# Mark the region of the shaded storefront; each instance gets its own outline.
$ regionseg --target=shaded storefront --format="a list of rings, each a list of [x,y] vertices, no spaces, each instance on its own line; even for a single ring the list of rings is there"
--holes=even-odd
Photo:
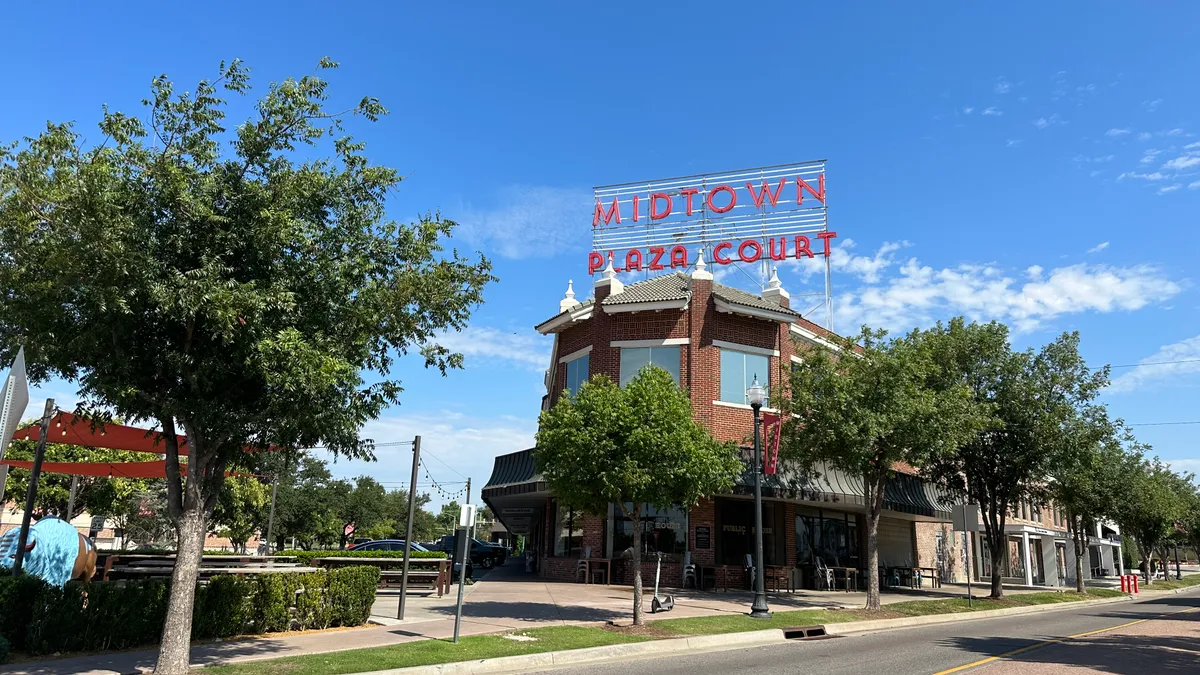
[[[537,573],[550,578],[572,581],[578,577],[581,559],[588,557],[610,559],[614,583],[631,583],[633,574],[632,546],[635,533],[641,535],[643,575],[652,574],[658,553],[662,552],[664,584],[680,586],[685,560],[699,567],[727,567],[726,577],[740,583],[736,570],[744,567],[754,547],[753,473],[741,475],[731,493],[707,498],[691,508],[643,506],[639,523],[635,524],[613,503],[605,514],[586,514],[558,501],[534,470],[531,449],[497,458],[493,474],[481,495],[508,530],[528,537],[528,547],[535,552]],[[815,587],[817,566],[856,569],[860,584],[865,561],[866,508],[862,481],[825,465],[805,472],[781,464],[780,473],[764,477],[763,538],[765,564],[795,570],[791,580],[801,587]],[[948,521],[948,506],[941,506],[935,488],[916,477],[898,473],[890,479],[885,492],[885,510],[879,526],[880,566],[910,567],[920,565],[914,530],[915,523]]]

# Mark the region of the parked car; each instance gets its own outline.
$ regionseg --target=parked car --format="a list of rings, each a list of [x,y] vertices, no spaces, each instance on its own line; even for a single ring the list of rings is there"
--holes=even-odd
[[[483,569],[490,569],[496,565],[503,563],[506,557],[506,553],[502,547],[475,539],[471,540],[470,558],[472,563],[480,565]],[[454,553],[454,535],[445,535],[435,541],[424,545],[431,550],[442,551],[453,557]]]
[[[405,540],[399,539],[388,539],[384,540],[375,540],[352,546],[347,550],[356,551],[398,551],[403,552],[405,548]],[[410,550],[424,552],[432,550],[419,543],[413,542],[410,546]],[[453,579],[456,580],[460,577],[460,565],[455,562],[453,570]],[[470,561],[465,572],[468,578],[473,578],[473,567]]]

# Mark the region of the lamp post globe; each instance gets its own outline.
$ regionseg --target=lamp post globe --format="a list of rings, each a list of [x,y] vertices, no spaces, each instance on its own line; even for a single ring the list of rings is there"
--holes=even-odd
[[[766,389],[759,384],[756,374],[752,383],[746,393],[747,399],[753,410],[754,436],[754,451],[755,546],[754,562],[755,572],[755,593],[749,616],[753,618],[771,618],[765,592],[765,571],[763,553],[762,494],[761,486],[762,474],[762,454],[760,434],[760,411],[766,399]]]

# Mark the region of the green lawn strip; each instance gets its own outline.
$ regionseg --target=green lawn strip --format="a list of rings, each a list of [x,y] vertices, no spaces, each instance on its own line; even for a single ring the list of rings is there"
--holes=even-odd
[[[1143,582],[1141,585],[1141,590],[1172,590],[1192,587],[1200,584],[1200,574],[1185,575],[1181,580],[1172,579],[1168,580],[1158,580],[1153,583],[1148,585]]]
[[[649,623],[654,627],[679,635],[707,635],[816,625],[861,620],[862,616],[850,611],[826,610],[801,610],[797,611],[775,612],[770,619],[760,619],[750,618],[747,614],[655,620]]]
[[[258,661],[206,668],[196,672],[211,675],[332,675],[521,655],[645,641],[647,637],[620,634],[597,628],[577,626],[557,626],[513,632],[517,634],[536,638],[536,641],[516,641],[496,635],[462,637],[457,645],[447,640],[423,640],[390,646]]]
[[[1080,594],[1073,591],[1059,592],[1041,592],[1022,594],[1011,594],[1000,600],[977,598],[968,606],[967,598],[909,601],[885,605],[883,609],[911,616],[969,612],[990,610],[1021,606],[1054,604],[1120,597],[1122,593],[1108,589],[1089,589],[1088,594]]]

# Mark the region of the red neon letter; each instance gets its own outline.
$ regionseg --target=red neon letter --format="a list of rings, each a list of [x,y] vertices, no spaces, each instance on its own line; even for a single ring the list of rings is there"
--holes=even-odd
[[[738,249],[739,258],[744,262],[750,263],[760,260],[762,253],[762,248],[758,241],[754,240],[745,240],[740,245]],[[745,252],[745,251],[748,246],[753,246],[754,250],[753,257],[748,257]]]
[[[648,250],[651,253],[652,257],[648,266],[649,270],[655,271],[664,269],[664,266],[659,262],[665,252],[665,248],[661,247],[652,247]]]
[[[588,258],[588,272],[589,276],[594,274],[596,270],[602,269],[605,261],[604,256],[597,252],[590,252]]]
[[[764,199],[769,196],[772,208],[776,206],[783,187],[786,183],[786,177],[780,180],[775,192],[771,192],[769,184],[764,180],[761,187],[761,190],[757,190],[749,180],[746,184],[748,190],[751,194],[756,207],[761,211]]]
[[[625,267],[625,271],[640,271],[642,268],[642,255],[639,249],[632,249],[627,253]]]
[[[716,263],[724,265],[730,264],[733,261],[727,257],[723,257],[719,254],[726,249],[732,249],[733,245],[728,242],[723,242],[714,247],[712,254],[713,259]]]
[[[795,243],[796,247],[795,258],[799,259],[803,255],[811,258],[815,256],[810,249],[810,241],[808,237],[802,235],[796,237]]]
[[[639,218],[639,209],[640,195],[634,194],[632,201],[632,218],[633,222],[638,222]]]
[[[670,195],[663,193],[654,193],[651,195],[650,216],[651,220],[656,220],[665,218],[670,215],[672,208],[672,201]],[[660,213],[658,210],[658,204],[660,199],[666,200],[666,210]]]
[[[611,205],[607,211],[605,211],[599,199],[597,198],[593,222],[593,227],[598,227],[602,216],[606,225],[610,224],[610,220],[615,219],[617,224],[621,224],[621,218],[618,206],[618,199],[614,197]]]
[[[778,252],[776,251],[775,238],[769,238],[768,249],[769,257],[773,260],[785,260],[787,257],[787,242],[786,238],[781,237],[778,239],[779,243],[779,248]]]
[[[677,245],[671,248],[670,257],[671,262],[670,265],[671,268],[680,267],[687,268],[689,264],[688,261],[688,252],[685,246]]]
[[[680,191],[680,194],[684,195],[686,199],[686,215],[690,216],[693,215],[693,197],[700,191],[696,188],[685,188]]]
[[[831,253],[831,245],[830,240],[837,237],[837,232],[820,232],[816,236],[824,242],[824,247],[823,254],[825,257],[829,257]]]
[[[725,185],[720,185],[711,190],[708,194],[706,199],[708,208],[716,213],[724,213],[729,211],[736,205],[737,199],[735,190],[729,186]],[[722,191],[727,192],[730,196],[730,200],[729,204],[721,208],[716,207],[713,202],[713,198],[715,194]]]
[[[796,177],[797,185],[797,204],[800,205],[803,203],[803,190],[807,189],[813,196],[824,204],[825,202],[825,182],[824,173],[818,175],[818,189],[814,191],[811,185],[806,182],[802,177]]]

